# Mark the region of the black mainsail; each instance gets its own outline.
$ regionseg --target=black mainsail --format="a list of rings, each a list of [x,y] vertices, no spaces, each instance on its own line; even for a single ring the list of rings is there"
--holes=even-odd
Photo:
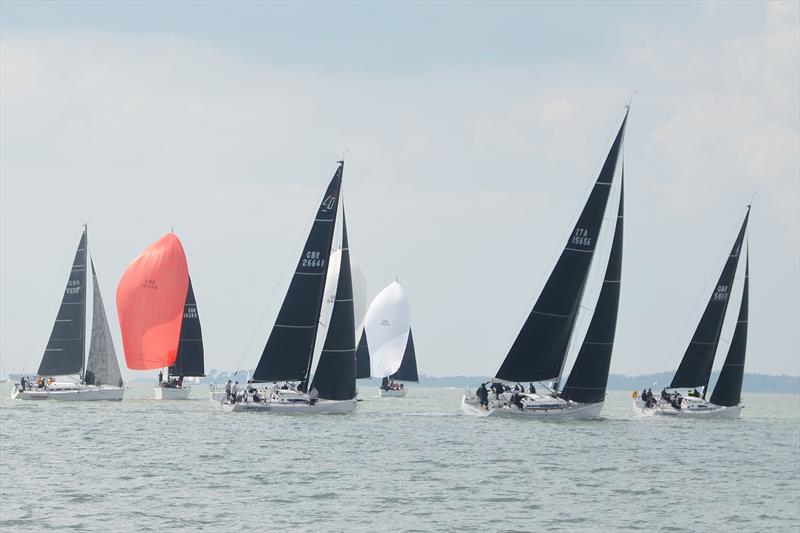
[[[41,376],[54,376],[76,374],[83,374],[85,351],[86,284],[87,240],[87,230],[84,228],[75,256],[59,310],[41,362],[37,374]]]
[[[177,354],[175,362],[168,369],[168,376],[204,376],[204,349],[201,326],[191,279],[190,277],[182,321]]]
[[[414,343],[411,329],[409,329],[408,339],[400,367],[398,369],[391,377],[393,380],[400,381],[418,382],[419,380],[417,368]]]
[[[749,246],[746,258],[746,268],[742,299],[739,314],[727,355],[711,397],[711,403],[722,406],[735,406],[740,403],[745,361],[747,339],[749,296]]]
[[[327,188],[319,208],[285,298],[254,374],[254,380],[263,382],[307,380],[310,371],[320,314],[339,201],[343,167],[341,162]]]
[[[88,358],[84,378],[84,382],[89,385],[109,385],[121,387],[123,383],[119,365],[117,359],[112,337],[93,263],[90,259],[93,283],[93,308],[91,338]]]
[[[597,403],[604,400],[614,343],[619,304],[622,268],[624,203],[624,166],[622,168],[619,205],[614,236],[603,283],[590,324],[580,350],[561,395],[563,399],[583,403]]]
[[[590,195],[558,261],[530,314],[510,349],[494,379],[510,381],[544,381],[559,378],[566,357],[584,289],[594,254],[597,239],[599,235],[624,136],[627,117],[627,111],[625,116]]]
[[[749,217],[750,207],[748,207],[747,213],[719,279],[676,373],[671,382],[670,388],[682,388],[703,387],[703,398],[705,398],[706,390],[710,377],[723,323],[729,300]]]
[[[316,388],[320,398],[331,400],[350,400],[356,397],[355,338],[355,324],[351,267],[345,215],[342,207],[342,245],[337,288],[326,336],[311,386]]]
[[[370,356],[366,332],[366,328],[362,327],[361,334],[356,351],[356,378],[359,379],[370,378],[371,372]]]

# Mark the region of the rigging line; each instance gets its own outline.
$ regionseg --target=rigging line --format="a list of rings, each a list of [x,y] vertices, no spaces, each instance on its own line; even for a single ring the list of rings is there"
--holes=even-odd
[[[301,249],[305,242],[302,235],[308,235],[316,217],[316,211],[314,215],[304,228],[302,233],[298,237],[296,246],[289,258],[278,282],[275,286],[266,306],[247,344],[237,365],[234,375],[240,371],[241,366],[248,354],[256,337],[261,330],[261,327],[268,311],[270,310],[279,288],[281,287],[288,271],[292,265],[293,259],[296,261],[298,249]],[[321,196],[320,202],[324,199]]]
[[[518,321],[517,326],[513,331],[512,335],[500,357],[501,361],[505,358],[536,303],[545,285],[545,281],[552,273],[557,261],[564,249],[564,245],[571,231],[577,223],[579,215],[582,211],[597,180],[603,165],[619,130],[609,126],[612,135],[606,137],[605,151],[600,153],[599,163],[595,163],[595,173],[591,175],[571,216],[567,223],[559,240],[560,244],[555,247],[548,261],[548,268],[544,270],[537,283],[538,290],[533,293],[527,306],[528,312],[523,315],[522,319]],[[620,119],[616,118],[614,124],[621,125]],[[615,116],[619,114],[618,110]]]
[[[694,322],[696,330],[697,325],[702,317],[702,312],[698,317],[698,310],[701,302],[708,302],[711,290],[715,286],[711,283],[719,279],[729,258],[731,246],[734,242],[742,225],[737,225],[732,238],[728,238],[721,246],[724,247],[719,256],[724,255],[725,259],[722,264],[721,267],[711,270],[700,292],[699,292],[691,311],[687,316],[679,335],[675,339],[673,346],[667,354],[662,357],[661,373],[666,372],[666,365],[668,360],[672,360],[675,352],[682,340],[687,347],[691,339],[685,340],[689,326]]]
[[[26,352],[21,373],[24,374],[31,357],[35,353],[35,344],[38,344],[42,334],[42,330],[49,316],[57,317],[60,306],[60,298],[57,305],[54,303],[57,297],[59,290],[62,298],[65,285],[64,280],[53,277],[58,280],[56,285],[55,283],[47,299],[48,305],[42,307],[43,311],[38,326],[34,335],[29,339],[27,343],[29,347]],[[71,273],[71,269],[74,259],[75,252],[67,252],[58,253],[60,257],[69,253],[69,268],[64,268],[61,272],[67,271]],[[65,238],[64,243],[64,248],[69,247],[68,250],[72,250],[73,243],[65,244],[68,242]],[[53,307],[55,309],[55,313],[51,315]],[[45,340],[45,348],[47,343]]]

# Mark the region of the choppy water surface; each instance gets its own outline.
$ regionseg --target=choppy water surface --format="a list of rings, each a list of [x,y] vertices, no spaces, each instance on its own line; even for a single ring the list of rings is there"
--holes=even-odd
[[[642,419],[632,417],[628,393],[610,392],[602,420],[555,422],[471,418],[459,413],[460,390],[413,387],[406,399],[379,399],[369,389],[354,415],[304,417],[221,413],[205,401],[206,386],[195,386],[193,402],[158,402],[150,399],[152,387],[132,385],[122,403],[66,403],[10,402],[8,384],[4,384],[0,403],[0,530],[161,531],[169,529],[207,531],[289,528],[300,531],[613,531],[617,530],[800,531],[800,396],[748,395],[742,419],[713,421]]]

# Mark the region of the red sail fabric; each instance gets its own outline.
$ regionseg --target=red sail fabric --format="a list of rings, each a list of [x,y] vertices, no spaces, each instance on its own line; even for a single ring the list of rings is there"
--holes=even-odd
[[[117,287],[116,300],[125,357],[128,368],[136,370],[146,370],[167,367],[176,361],[183,312],[189,284],[188,267],[183,248],[175,233],[169,233],[156,242],[134,259],[123,275]]]

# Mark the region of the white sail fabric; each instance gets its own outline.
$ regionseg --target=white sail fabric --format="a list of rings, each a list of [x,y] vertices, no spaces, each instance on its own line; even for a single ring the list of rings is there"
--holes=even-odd
[[[337,291],[339,273],[342,253],[340,249],[332,250],[329,259],[329,267],[327,272],[324,290],[324,296],[320,312],[319,322],[320,322],[317,334],[317,341],[315,344],[311,373],[313,375],[317,366],[327,332],[327,328],[329,324]]]
[[[92,326],[90,346],[85,375],[85,381],[89,384],[99,385],[103,384],[115,386],[122,386],[122,380],[114,346],[96,275],[92,263],[93,291],[93,309]]]
[[[364,319],[364,325],[370,349],[371,376],[380,378],[388,377],[397,371],[401,364],[408,339],[410,328],[410,308],[403,288],[395,281],[381,291],[369,306]]]
[[[351,261],[351,271],[353,290],[354,312],[356,324],[361,324],[365,316],[367,301],[367,289],[365,276],[359,265]],[[358,332],[360,335],[360,326]]]

